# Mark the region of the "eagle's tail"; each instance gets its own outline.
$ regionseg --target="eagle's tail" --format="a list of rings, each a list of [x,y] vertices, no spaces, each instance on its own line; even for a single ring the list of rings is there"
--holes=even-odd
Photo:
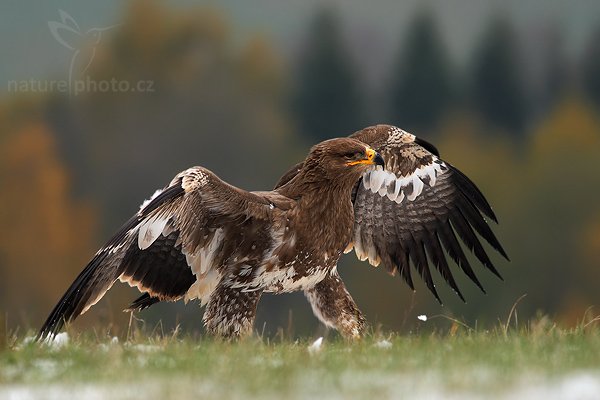
[[[102,251],[96,255],[75,280],[52,311],[37,336],[37,340],[42,340],[55,335],[61,330],[65,323],[69,322],[86,311],[103,297],[107,290],[111,287],[118,277],[118,269],[110,263],[106,263],[106,258],[110,256],[107,251]]]

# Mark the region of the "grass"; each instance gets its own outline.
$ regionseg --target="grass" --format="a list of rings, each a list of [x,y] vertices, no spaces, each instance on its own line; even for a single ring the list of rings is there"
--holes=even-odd
[[[291,342],[286,340],[271,341],[257,337],[234,343],[205,338],[193,338],[177,335],[166,337],[137,335],[135,339],[123,342],[77,335],[62,347],[24,343],[22,338],[9,337],[0,353],[0,398],[146,398],[150,399],[221,398],[393,398],[550,398],[561,391],[588,390],[596,394],[600,388],[600,327],[597,321],[569,330],[559,329],[544,317],[518,330],[502,325],[491,331],[475,331],[454,322],[448,332],[385,337],[371,336],[357,343],[348,343],[334,336],[325,339],[319,352],[308,351],[312,340]]]

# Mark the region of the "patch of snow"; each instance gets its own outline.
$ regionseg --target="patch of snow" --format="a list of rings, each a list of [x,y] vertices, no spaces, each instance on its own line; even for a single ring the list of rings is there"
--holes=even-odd
[[[338,399],[372,397],[375,392],[378,398],[403,398],[435,400],[509,400],[516,399],[539,400],[560,400],[565,399],[598,400],[600,391],[600,374],[598,370],[579,371],[561,376],[530,374],[525,374],[500,387],[496,385],[496,370],[490,369],[484,375],[490,375],[481,381],[481,376],[474,378],[473,372],[479,368],[456,371],[455,377],[465,378],[457,381],[445,371],[434,369],[402,372],[366,371],[359,373],[355,370],[342,371],[336,380],[323,379],[323,371],[311,368],[294,377],[294,388],[287,398],[319,398]],[[265,388],[257,393],[247,393],[244,386],[233,385],[229,386],[214,380],[183,376],[178,378],[143,380],[133,385],[129,382],[93,383],[76,383],[68,381],[64,383],[0,384],[0,399],[16,400],[43,399],[53,400],[106,399],[164,399],[167,392],[169,398],[260,398],[275,399],[282,398],[281,394]]]
[[[107,351],[119,344],[119,342],[118,337],[114,336],[116,337],[112,337],[110,341],[107,343],[103,343],[99,345],[99,348],[103,351]]]
[[[380,371],[366,372],[357,375],[354,371],[342,373],[340,378],[341,386],[350,393],[358,394],[369,392],[370,388],[375,388],[382,393],[384,398],[404,398],[408,392],[411,399],[446,400],[469,400],[482,399],[509,400],[516,399],[539,400],[561,400],[566,399],[589,400],[600,400],[600,375],[595,371],[584,371],[560,377],[541,376],[534,374],[523,376],[507,386],[500,388],[494,388],[495,376],[495,371],[489,370],[475,378],[474,370],[463,371],[464,377],[469,380],[463,385],[460,381],[457,388],[455,382],[443,382],[449,378],[447,373],[434,370],[420,372],[418,377],[414,374],[393,373],[387,374]],[[319,387],[321,394],[326,389]],[[489,385],[493,389],[486,389]]]
[[[25,337],[22,343],[22,345],[26,345],[35,342],[36,337],[34,336],[27,336],[29,337]]]
[[[424,322],[427,321],[428,318],[427,315],[423,315],[425,314],[421,315],[420,315],[417,317],[419,320]]]
[[[120,385],[116,386],[112,385],[83,384],[69,385],[60,384],[42,385],[24,385],[8,385],[0,388],[0,398],[11,400],[33,400],[37,399],[60,400],[80,399],[93,400],[100,400],[109,398],[114,399],[138,399],[144,397],[154,399],[159,397],[155,395],[156,387],[146,388],[140,392],[144,395],[141,395],[138,387],[132,386]]]
[[[308,350],[310,354],[315,354],[321,351],[322,349],[322,347],[323,337],[320,337],[314,341],[309,347],[308,345]]]
[[[16,346],[16,349],[19,350],[33,343],[35,343],[36,339],[36,337],[34,336],[27,336],[29,337],[25,337],[21,343]]]
[[[374,346],[381,349],[388,349],[392,348],[392,343],[389,341],[385,339],[384,339],[375,343]]]
[[[557,381],[542,385],[532,382],[527,385],[523,385],[516,390],[509,392],[510,396],[505,396],[508,398],[538,399],[543,400],[575,399],[580,400],[596,400],[600,398],[600,375],[587,372],[580,372],[575,374],[569,375],[564,378]]]

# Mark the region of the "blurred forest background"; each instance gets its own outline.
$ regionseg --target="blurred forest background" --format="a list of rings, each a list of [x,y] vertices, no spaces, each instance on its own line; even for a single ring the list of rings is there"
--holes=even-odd
[[[455,271],[468,303],[464,305],[449,289],[440,289],[445,306],[439,306],[421,283],[414,294],[402,281],[346,255],[339,269],[352,294],[371,322],[388,330],[422,329],[417,314],[446,314],[480,327],[505,319],[515,301],[526,293],[518,308],[520,321],[542,312],[568,325],[583,319],[586,309],[600,304],[600,21],[589,22],[600,11],[593,2],[471,2],[376,2],[366,7],[360,2],[308,2],[300,8],[281,2],[258,1],[254,7],[234,3],[135,1],[105,3],[102,13],[86,3],[48,2],[39,7],[28,2],[5,2],[2,7],[0,117],[0,319],[3,329],[37,329],[58,299],[96,250],[137,209],[139,204],[179,171],[193,165],[205,165],[227,181],[247,189],[266,190],[318,140],[346,135],[374,123],[393,123],[434,143],[446,158],[472,178],[492,203],[501,224],[494,229],[513,261],[495,260],[505,282],[478,268],[487,296]],[[302,294],[263,297],[256,328],[270,334],[290,328],[294,335],[313,333],[318,324]],[[119,284],[77,326],[112,326],[113,334],[126,331],[129,316],[120,312],[138,292]],[[160,304],[139,315],[151,329],[160,320],[165,331],[178,324],[190,331],[201,329],[200,305]],[[83,80],[87,85],[79,94],[48,87],[48,81]],[[59,34],[72,34],[71,49],[56,38],[47,25],[52,20],[71,27]],[[93,82],[110,81],[127,82],[117,90],[94,90]],[[71,75],[67,74],[76,50],[79,58]],[[89,29],[108,27],[99,35]]]

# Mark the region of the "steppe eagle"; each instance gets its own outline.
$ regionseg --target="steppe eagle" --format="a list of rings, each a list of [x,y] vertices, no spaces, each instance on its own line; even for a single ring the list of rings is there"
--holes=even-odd
[[[435,297],[439,299],[431,274],[430,263],[458,295],[463,299],[446,258],[445,252],[475,284],[483,290],[459,242],[458,236],[483,265],[500,277],[479,240],[478,234],[507,259],[506,254],[486,221],[486,217],[497,222],[494,212],[475,184],[456,168],[441,159],[434,146],[394,126],[379,125],[363,129],[346,138],[331,139],[315,145],[304,161],[296,165],[281,178],[273,191],[249,192],[228,184],[203,167],[194,167],[180,173],[139,210],[97,253],[64,294],[41,329],[39,338],[56,334],[62,327],[97,303],[117,280],[138,288],[144,294],[131,304],[129,310],[141,310],[159,301],[198,300],[206,307],[203,319],[208,332],[223,337],[238,337],[252,332],[257,305],[262,293],[283,293],[303,290],[316,316],[326,325],[336,329],[345,337],[358,338],[365,332],[366,322],[338,274],[337,263],[342,253],[354,249],[359,259],[382,265],[392,274],[398,273],[413,290],[411,267],[417,271]]]

